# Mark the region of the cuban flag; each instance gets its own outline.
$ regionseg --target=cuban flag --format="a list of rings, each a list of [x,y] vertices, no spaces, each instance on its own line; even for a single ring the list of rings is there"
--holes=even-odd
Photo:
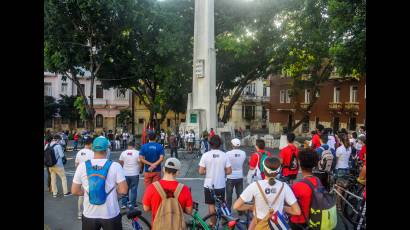
[[[275,211],[272,216],[270,222],[270,226],[271,230],[289,230],[290,228],[288,224],[288,222],[286,214],[284,215],[277,211]]]

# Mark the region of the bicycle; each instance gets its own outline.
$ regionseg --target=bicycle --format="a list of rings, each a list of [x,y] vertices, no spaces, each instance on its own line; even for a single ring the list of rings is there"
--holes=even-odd
[[[151,229],[151,225],[149,221],[142,216],[142,212],[136,208],[132,208],[134,209],[121,209],[120,212],[121,216],[125,216],[132,221],[131,223],[133,230],[149,230]]]

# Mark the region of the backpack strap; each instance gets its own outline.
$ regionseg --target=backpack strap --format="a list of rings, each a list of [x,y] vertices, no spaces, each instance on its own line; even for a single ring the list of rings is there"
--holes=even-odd
[[[180,183],[178,183],[178,184],[175,191],[174,192],[174,198],[178,198],[183,188],[184,184]]]
[[[283,189],[284,185],[283,181],[282,184],[282,185],[278,193],[273,201],[271,205],[270,206],[264,192],[263,191],[258,181],[256,181],[257,186],[263,198],[263,199],[268,206],[271,211],[271,208],[275,203],[279,197]]]
[[[162,187],[158,181],[157,181],[153,183],[152,183],[154,187],[155,187],[162,199],[163,200],[167,198],[166,194]]]
[[[110,167],[112,163],[112,162],[111,160],[107,160],[104,165],[102,169],[102,173],[104,177],[106,177],[108,173]]]

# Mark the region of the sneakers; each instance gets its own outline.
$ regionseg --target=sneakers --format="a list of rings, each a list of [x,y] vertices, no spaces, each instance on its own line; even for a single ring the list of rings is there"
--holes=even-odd
[[[72,195],[71,192],[67,192],[69,193],[64,194],[64,197],[71,196]]]
[[[126,209],[128,207],[126,205],[122,205],[121,208],[122,209]]]
[[[53,194],[53,196],[52,194],[53,198],[57,198],[57,194]]]

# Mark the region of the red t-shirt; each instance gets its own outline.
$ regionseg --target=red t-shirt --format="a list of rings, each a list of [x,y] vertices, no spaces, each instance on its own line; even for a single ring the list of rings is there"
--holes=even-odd
[[[76,142],[79,138],[77,134],[75,134],[73,138]]]
[[[262,156],[262,155],[265,151],[267,156],[272,156],[270,152],[263,150],[258,150],[258,151],[253,153],[251,157],[249,162],[249,166],[250,168],[254,168],[258,167],[260,170],[260,163]],[[264,174],[262,169],[261,174],[262,179],[264,179]]]
[[[306,183],[302,182],[296,182],[292,187],[294,194],[297,199],[299,204],[302,211],[302,214],[298,216],[291,216],[289,220],[293,223],[299,223],[301,224],[306,222],[304,217],[303,214],[309,217],[309,213],[312,193],[312,191],[308,185]],[[308,177],[304,179],[306,179],[310,181],[313,184],[316,189],[317,187],[317,183],[316,179],[319,179],[316,177]]]
[[[156,213],[161,203],[162,199],[160,195],[153,184],[150,184],[145,191],[142,201],[144,206],[148,206],[151,208],[152,212],[152,218],[151,223],[153,223],[156,215]],[[178,198],[178,200],[183,210],[187,207],[192,207],[193,204],[192,197],[191,193],[189,189],[186,185],[184,185]],[[173,196],[173,194],[179,182],[177,181],[168,181],[160,179],[159,182],[162,187],[167,195],[167,197]]]
[[[210,138],[214,136],[215,136],[215,132],[214,131],[210,131],[209,136]]]
[[[312,145],[313,149],[315,149],[321,146],[320,140],[320,136],[317,134],[315,134],[312,138]]]
[[[298,148],[291,144],[290,144],[284,148],[280,151],[279,156],[282,160],[282,165],[287,166],[289,166],[291,161],[292,156],[292,152],[295,152],[296,158],[298,158],[298,152],[299,152]],[[297,175],[299,170],[297,169],[295,170],[291,170],[288,168],[283,167],[282,172],[283,176],[296,175]]]
[[[361,151],[359,153],[359,159],[363,161],[363,162],[366,167],[366,155],[367,157],[366,149],[366,145],[363,145]]]

